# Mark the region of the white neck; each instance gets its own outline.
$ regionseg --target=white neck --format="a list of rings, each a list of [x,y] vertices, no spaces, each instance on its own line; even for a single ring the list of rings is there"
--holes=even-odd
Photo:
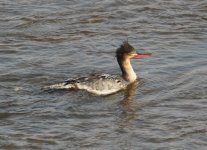
[[[118,60],[119,65],[122,71],[122,75],[124,79],[132,83],[133,82],[137,79],[137,76],[133,69],[131,64],[130,59],[126,59],[124,60]]]

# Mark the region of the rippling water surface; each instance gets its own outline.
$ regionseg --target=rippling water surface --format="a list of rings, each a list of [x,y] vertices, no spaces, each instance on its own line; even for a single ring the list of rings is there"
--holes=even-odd
[[[111,149],[117,150],[122,149],[126,150],[133,149],[145,150],[150,149],[173,149],[204,150],[207,146],[207,35],[207,0],[136,0],[105,0],[101,1],[95,0],[46,0],[42,1],[32,0],[0,0],[0,7],[0,141],[0,149],[12,150],[45,149],[98,149],[102,150]],[[140,78],[140,85],[132,85],[127,91],[104,97],[95,96],[82,91],[57,91],[50,93],[40,90],[43,86],[60,82],[66,79],[83,75],[93,72],[120,73],[114,53],[117,48],[126,38],[138,51],[154,53],[152,57],[132,61],[133,65]]]

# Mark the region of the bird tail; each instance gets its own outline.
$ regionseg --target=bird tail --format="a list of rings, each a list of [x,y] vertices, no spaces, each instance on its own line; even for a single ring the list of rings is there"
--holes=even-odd
[[[64,89],[73,89],[76,87],[74,86],[76,85],[65,82],[62,82],[64,83],[53,84],[53,85],[46,86],[42,89],[47,89],[45,90],[50,89],[61,89],[59,90]]]

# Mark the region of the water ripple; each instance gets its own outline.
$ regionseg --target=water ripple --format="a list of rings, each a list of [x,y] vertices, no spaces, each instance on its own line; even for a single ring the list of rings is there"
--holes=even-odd
[[[143,149],[206,149],[206,125],[207,73],[206,64],[207,14],[206,0],[185,0],[179,1],[155,0],[147,1],[143,0],[115,1],[106,0],[102,1],[92,0],[86,1],[82,0],[60,1],[55,0],[36,1],[32,0],[22,1],[2,0],[0,4],[0,89],[0,149],[93,149]],[[66,79],[84,75],[88,73],[104,72],[116,74],[120,72],[114,53],[118,46],[126,39],[140,52],[153,52],[153,57],[131,62],[140,79],[139,85],[133,86],[127,90],[107,97],[98,97],[82,91],[44,91],[40,89],[46,85],[60,82]]]

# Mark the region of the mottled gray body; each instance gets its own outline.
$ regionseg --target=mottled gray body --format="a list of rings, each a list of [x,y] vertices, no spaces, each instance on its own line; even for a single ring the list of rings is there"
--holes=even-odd
[[[55,89],[80,89],[85,90],[91,93],[93,93],[99,95],[106,95],[114,93],[126,88],[126,87],[131,83],[123,79],[123,77],[119,75],[100,74],[94,74],[87,77],[83,77],[66,81],[62,83],[52,85],[46,88]]]

